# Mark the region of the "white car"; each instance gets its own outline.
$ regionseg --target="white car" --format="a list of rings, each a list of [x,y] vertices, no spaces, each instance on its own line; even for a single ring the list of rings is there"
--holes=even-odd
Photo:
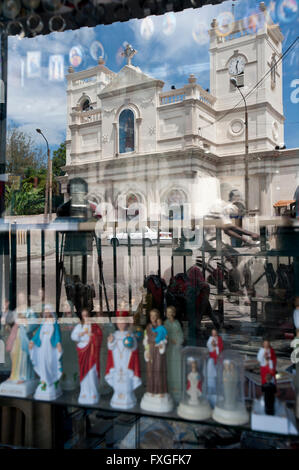
[[[152,229],[145,225],[144,231],[132,232],[130,234],[130,241],[132,245],[142,245],[142,238],[144,235],[144,240],[145,246],[149,247],[158,242],[158,235],[157,231]],[[121,244],[128,245],[128,232],[117,232],[116,235],[112,234],[107,237],[112,246],[115,243],[117,247]],[[172,236],[171,232],[160,232],[160,243],[172,243]]]

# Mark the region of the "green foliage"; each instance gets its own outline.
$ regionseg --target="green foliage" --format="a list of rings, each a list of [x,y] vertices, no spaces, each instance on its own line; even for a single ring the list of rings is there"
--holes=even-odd
[[[28,215],[39,214],[43,213],[45,200],[45,192],[43,188],[36,188],[29,182],[23,181],[20,191],[15,191],[13,188],[7,187],[5,196],[6,208],[7,211],[16,215]]]
[[[62,176],[66,173],[60,168],[66,164],[66,145],[64,141],[63,143],[61,143],[59,148],[53,152],[52,163],[53,177]]]
[[[40,148],[37,147],[31,136],[21,131],[17,128],[9,128],[7,140],[7,172],[16,177],[14,181],[20,180],[22,184],[11,183],[11,185],[6,185],[6,192],[5,196],[6,208],[7,213],[18,215],[40,214],[44,212],[45,196],[47,177],[47,161]],[[53,151],[52,160],[52,189],[54,200],[59,199],[59,183],[56,178],[65,174],[61,168],[66,162],[66,145],[64,141],[54,153]]]
[[[45,167],[45,154],[36,145],[31,136],[16,128],[9,127],[7,134],[6,152],[7,162],[7,172],[12,174],[15,176],[17,175],[24,176],[28,168],[38,170]]]

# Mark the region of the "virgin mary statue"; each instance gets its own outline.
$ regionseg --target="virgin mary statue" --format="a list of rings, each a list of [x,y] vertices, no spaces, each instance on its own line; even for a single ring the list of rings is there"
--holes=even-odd
[[[0,385],[0,394],[14,396],[25,397],[34,392],[37,382],[33,368],[29,356],[29,341],[34,331],[39,326],[35,323],[36,315],[31,309],[24,308],[14,313],[14,324],[7,339],[6,346],[6,350],[10,353],[11,359],[11,373],[9,379]]]
[[[55,315],[50,305],[46,305],[44,311],[43,321],[33,337],[29,345],[30,353],[30,357],[35,371],[40,378],[40,382],[34,394],[34,398],[44,400],[51,400],[55,399],[62,394],[62,393],[59,383],[62,373],[62,350],[60,329]]]

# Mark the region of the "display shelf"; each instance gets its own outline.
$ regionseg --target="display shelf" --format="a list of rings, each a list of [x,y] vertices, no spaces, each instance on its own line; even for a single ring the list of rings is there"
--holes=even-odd
[[[241,426],[237,426],[222,424],[217,422],[212,419],[202,420],[187,420],[179,416],[176,411],[161,414],[147,411],[141,409],[139,404],[132,408],[127,410],[112,408],[110,405],[111,396],[103,396],[98,404],[90,405],[79,404],[78,401],[79,391],[74,392],[65,392],[58,398],[54,401],[47,402],[40,400],[34,399],[32,395],[28,397],[24,398],[13,397],[4,395],[0,395],[0,406],[2,397],[6,399],[22,400],[32,402],[47,403],[59,407],[68,407],[89,410],[97,410],[100,412],[108,413],[114,417],[121,414],[128,415],[134,415],[136,418],[147,417],[155,418],[161,420],[168,420],[203,425],[207,425],[215,427],[231,429],[231,428],[243,431],[252,431],[250,423]],[[299,439],[298,436],[275,433],[268,433],[260,431],[263,435],[287,437],[293,439]],[[145,389],[141,386],[140,389],[135,392],[138,403],[140,402]],[[246,400],[247,411],[251,412],[251,400]],[[299,420],[296,420],[297,428],[299,432]]]

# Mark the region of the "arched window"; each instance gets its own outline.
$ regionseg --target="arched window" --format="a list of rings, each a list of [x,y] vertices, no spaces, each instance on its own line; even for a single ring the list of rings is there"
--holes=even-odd
[[[180,190],[178,189],[172,189],[168,194],[166,200],[167,205],[168,209],[168,213],[167,215],[170,220],[178,220],[183,219],[184,215],[184,207],[183,205],[186,201],[186,197],[184,193]]]
[[[88,111],[93,109],[91,105],[90,106],[90,101],[87,97],[87,99],[83,101],[81,108],[82,108],[82,111]]]
[[[135,143],[134,120],[134,113],[129,109],[125,109],[120,113],[119,120],[119,153],[133,152],[135,147]]]

